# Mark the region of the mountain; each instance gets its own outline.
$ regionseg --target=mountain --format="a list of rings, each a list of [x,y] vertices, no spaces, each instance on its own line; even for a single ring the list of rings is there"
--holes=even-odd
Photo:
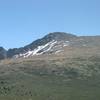
[[[38,39],[36,40],[31,43],[30,44],[23,47],[18,48],[10,49],[7,51],[2,48],[1,49],[1,56],[0,54],[1,59],[4,59],[5,57],[10,58],[20,58],[20,57],[24,58],[31,57],[35,55],[51,54],[58,54],[62,52],[66,52],[66,48],[75,47],[73,48],[78,48],[85,47],[83,48],[90,47],[88,48],[95,47],[100,47],[100,36],[77,36],[69,33],[61,32],[53,32],[55,33],[50,33],[43,37],[44,38]],[[3,51],[4,57],[2,54],[2,49],[4,52]]]
[[[0,60],[0,100],[53,100],[100,100],[100,36],[77,36],[72,34],[61,32],[53,32],[55,33],[50,33],[45,36],[42,38],[32,42],[32,43],[23,47],[19,48],[10,49],[7,51],[2,47],[0,47],[0,55],[1,59],[5,59],[5,60]],[[4,58],[12,58],[10,59],[6,59]],[[96,90],[94,91],[91,90]]]
[[[43,54],[48,53],[56,52],[58,48],[57,45],[59,45],[63,43],[63,45],[68,45],[68,42],[73,39],[78,37],[76,36],[68,33],[60,32],[53,32],[55,33],[50,33],[42,38],[35,41],[30,44],[25,46],[21,48],[19,48],[9,49],[7,53],[8,57],[28,57],[30,56]],[[55,46],[57,47],[54,47]]]
[[[5,59],[7,54],[5,53],[7,53],[5,49],[2,47],[0,47],[0,60],[3,59]]]

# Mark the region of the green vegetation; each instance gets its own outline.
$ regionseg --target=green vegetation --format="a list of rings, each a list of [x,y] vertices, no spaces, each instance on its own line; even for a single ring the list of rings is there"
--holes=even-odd
[[[2,63],[1,61],[0,66],[0,100],[100,100],[100,76],[99,78],[100,72],[100,58],[96,56],[92,56],[90,57],[85,58],[83,57],[72,58],[54,59],[49,59],[49,58],[46,60],[41,59],[36,60],[32,59],[22,59],[18,61],[12,61],[6,60]]]
[[[16,80],[11,74],[10,79],[14,79],[12,80],[8,80],[8,76],[6,80],[7,81],[1,81],[0,84],[0,100],[67,100],[65,99],[70,100],[95,100],[93,99],[99,100],[100,98],[100,78],[95,78],[86,80],[74,79],[66,79],[65,77],[55,76],[39,76],[35,75],[31,76],[26,75],[20,76],[22,75],[18,75],[15,77],[20,77]],[[5,80],[4,78],[3,80]]]

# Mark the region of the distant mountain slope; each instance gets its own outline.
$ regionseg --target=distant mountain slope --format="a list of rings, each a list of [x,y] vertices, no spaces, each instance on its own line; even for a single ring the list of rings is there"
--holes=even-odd
[[[6,50],[2,47],[0,47],[0,60],[3,59],[5,59],[7,55],[6,54]]]
[[[30,57],[35,55],[48,54],[54,54],[64,51],[65,53],[64,48],[73,47],[77,48],[84,47],[100,47],[100,36],[77,36],[69,33],[61,32],[53,32],[55,33],[50,33],[43,37],[44,38],[38,39],[36,40],[31,43],[30,44],[20,48],[9,49],[8,51],[3,50],[4,52],[4,56],[7,56],[9,58],[16,57],[14,58],[25,57],[23,58],[27,57]],[[6,57],[2,57],[2,50],[0,51],[1,55],[1,59],[3,59]]]
[[[32,43],[21,48],[19,48],[9,49],[7,53],[8,57],[14,57],[12,56],[21,57],[28,57],[29,54],[29,56],[33,55],[31,56],[36,55],[46,53],[46,51],[52,52],[51,51],[53,50],[51,50],[54,45],[57,44],[55,45],[60,44],[57,42],[65,41],[69,41],[75,38],[77,38],[77,36],[67,33],[61,32],[53,32],[55,33],[50,33],[42,38],[32,42]]]

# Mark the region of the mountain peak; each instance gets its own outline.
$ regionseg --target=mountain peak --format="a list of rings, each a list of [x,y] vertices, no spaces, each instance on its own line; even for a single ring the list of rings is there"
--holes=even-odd
[[[72,38],[76,38],[77,36],[69,33],[61,32],[55,32],[47,34],[44,38],[46,39],[55,40],[67,40],[65,39],[70,40]]]

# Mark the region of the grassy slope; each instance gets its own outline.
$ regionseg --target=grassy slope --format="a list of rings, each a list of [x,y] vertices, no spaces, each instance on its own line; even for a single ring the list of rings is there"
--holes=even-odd
[[[92,53],[88,56],[87,54],[75,56],[62,56],[42,57],[44,56],[40,57],[27,59],[9,60],[1,61],[0,66],[0,100],[100,100],[100,76],[99,78],[100,72],[100,56],[99,56],[96,51],[96,55],[91,55]],[[80,52],[77,53],[81,54]]]
[[[20,76],[20,78],[16,80],[6,80],[5,82],[9,82],[2,85],[0,85],[0,89],[2,87],[6,87],[6,89],[4,89],[0,90],[2,93],[0,97],[0,100],[31,100],[95,100],[100,100],[100,79],[79,80],[73,80],[75,79],[70,80],[63,77],[51,76],[26,76],[26,75],[24,76],[18,75],[18,77]],[[12,79],[12,77],[10,78]],[[7,90],[8,89],[10,90]]]

